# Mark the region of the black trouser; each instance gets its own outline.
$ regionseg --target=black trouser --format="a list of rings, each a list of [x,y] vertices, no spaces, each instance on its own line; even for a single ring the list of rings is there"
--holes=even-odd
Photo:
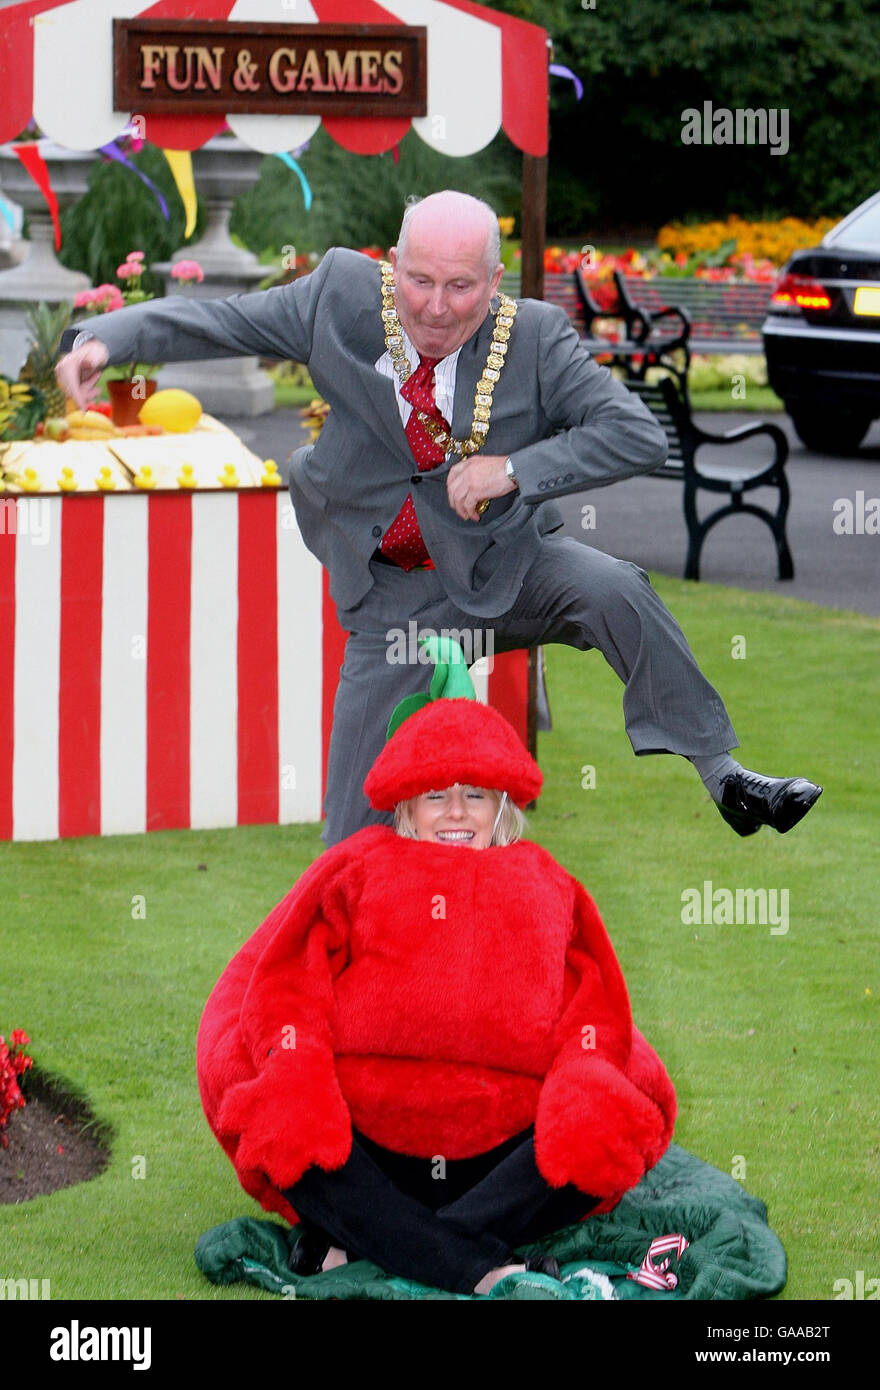
[[[513,1249],[579,1220],[600,1202],[571,1185],[557,1190],[549,1187],[536,1166],[532,1128],[487,1152],[466,1160],[445,1161],[445,1176],[434,1176],[441,1165],[436,1160],[412,1158],[383,1148],[355,1130],[350,1157],[342,1167],[330,1173],[313,1166],[284,1194],[307,1226],[320,1229],[336,1245],[352,1256],[369,1260],[390,1274],[459,1293],[470,1293],[488,1270],[517,1261]]]

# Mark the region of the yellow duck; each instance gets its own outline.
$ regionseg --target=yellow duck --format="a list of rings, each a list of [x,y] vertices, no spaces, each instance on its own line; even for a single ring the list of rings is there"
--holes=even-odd
[[[77,490],[78,486],[72,466],[64,466],[57,481],[59,490],[67,492]]]
[[[95,480],[98,490],[107,491],[115,490],[117,485],[112,470],[107,464],[100,468]]]
[[[194,471],[193,465],[188,463],[182,465],[181,471],[177,478],[178,486],[183,489],[194,489],[198,487],[198,483]]]
[[[143,465],[135,475],[134,480],[134,485],[138,488],[145,490],[150,490],[155,488],[156,482],[151,466],[147,465]]]
[[[24,469],[20,484],[23,491],[28,492],[37,492],[41,490],[42,485],[39,477],[36,471],[31,465]]]
[[[268,459],[264,461],[264,470],[260,480],[261,487],[280,487],[282,480],[278,472],[278,467],[276,461],[272,459]]]
[[[233,489],[239,487],[239,480],[234,464],[227,463],[218,477],[219,484],[224,488]]]

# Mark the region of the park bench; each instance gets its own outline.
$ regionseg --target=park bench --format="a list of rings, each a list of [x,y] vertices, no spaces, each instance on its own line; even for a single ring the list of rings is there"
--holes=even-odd
[[[790,498],[785,466],[788,453],[787,437],[778,426],[762,423],[743,426],[717,436],[701,429],[693,420],[686,388],[691,350],[723,352],[761,351],[760,329],[772,289],[769,285],[665,278],[646,280],[616,272],[617,304],[610,309],[598,305],[581,270],[570,274],[545,274],[545,299],[564,308],[586,347],[594,356],[610,355],[611,365],[624,367],[627,387],[637,393],[663,426],[670,446],[666,463],[649,475],[684,482],[683,504],[689,539],[684,578],[698,580],[702,547],[709,530],[726,516],[746,513],[758,516],[770,527],[776,545],[779,580],[794,578],[794,569],[785,531]],[[729,472],[697,467],[696,452],[705,444],[727,446],[764,434],[774,443],[774,457],[769,465],[751,467],[731,463]],[[727,495],[728,501],[701,520],[696,505],[700,490]],[[744,501],[744,494],[762,486],[778,491],[776,511]],[[596,319],[619,318],[621,329],[619,340],[609,340],[590,333]],[[645,379],[648,368],[661,366],[670,374],[649,385]],[[519,290],[511,275],[503,289],[514,296]],[[692,312],[677,300],[683,286],[682,300],[690,299]]]
[[[705,354],[760,353],[764,350],[761,332],[773,287],[766,283],[663,277],[648,279],[614,271],[615,301],[610,308],[600,306],[581,268],[571,274],[545,274],[545,299],[564,308],[588,351],[598,357],[608,357],[611,365],[624,366],[629,376],[644,377],[649,368],[662,364],[674,373],[686,398],[691,355],[695,352]],[[619,320],[617,335],[608,338],[595,334],[593,326],[597,320]],[[516,275],[506,277],[505,292],[517,294]]]
[[[787,437],[777,425],[762,423],[746,425],[719,435],[702,430],[693,420],[687,400],[680,392],[670,375],[650,384],[636,376],[626,381],[627,387],[641,398],[665,430],[669,447],[667,461],[648,476],[684,481],[684,511],[689,540],[684,575],[685,579],[698,580],[702,545],[710,529],[727,516],[746,513],[758,516],[770,527],[776,545],[779,580],[793,579],[794,567],[786,536],[786,524],[790,495],[785,470],[788,448]],[[774,456],[770,464],[718,466],[719,472],[697,466],[696,455],[702,445],[731,445],[765,434],[774,444]],[[773,512],[762,506],[744,501],[744,494],[760,487],[775,488],[778,494],[778,505]],[[697,500],[700,490],[725,495],[730,499],[701,520],[698,513]]]
[[[597,304],[580,272],[546,273],[544,279],[544,300],[565,310],[587,351],[597,357],[610,356],[611,364],[625,367],[628,371],[633,370],[633,358],[647,354],[645,344],[629,332],[622,314],[613,309],[605,310]],[[619,334],[613,338],[597,335],[592,330],[596,319],[618,319],[620,324]],[[505,272],[501,284],[501,290],[514,298],[520,295],[520,278],[517,272]],[[649,349],[647,366],[657,365],[661,354]],[[671,360],[665,364],[674,368]],[[679,328],[675,338],[681,337]]]
[[[663,277],[648,279],[614,272],[618,301],[618,312],[626,324],[628,337],[638,337],[645,316],[655,325],[660,316],[678,314],[680,321],[679,333],[688,352],[702,354],[763,353],[761,328],[767,313],[773,286],[767,283],[744,281],[710,281],[705,279]],[[669,337],[668,328],[664,326],[660,335]]]

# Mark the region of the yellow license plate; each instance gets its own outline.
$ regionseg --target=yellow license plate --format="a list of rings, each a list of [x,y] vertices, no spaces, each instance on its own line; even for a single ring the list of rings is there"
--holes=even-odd
[[[856,290],[854,301],[854,313],[858,315],[873,316],[880,316],[880,287],[859,286]]]

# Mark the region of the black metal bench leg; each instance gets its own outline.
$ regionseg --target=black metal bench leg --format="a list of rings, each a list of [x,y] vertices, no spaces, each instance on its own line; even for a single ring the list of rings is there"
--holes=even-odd
[[[777,483],[779,488],[780,498],[774,524],[772,528],[776,542],[778,561],[778,577],[780,581],[794,579],[793,559],[788,544],[786,531],[790,497],[790,491],[785,473],[780,470],[777,474]]]
[[[696,490],[690,481],[686,479],[684,490],[684,512],[688,533],[688,549],[684,574],[686,580],[699,581],[700,554],[707,529],[700,523],[696,506]]]

